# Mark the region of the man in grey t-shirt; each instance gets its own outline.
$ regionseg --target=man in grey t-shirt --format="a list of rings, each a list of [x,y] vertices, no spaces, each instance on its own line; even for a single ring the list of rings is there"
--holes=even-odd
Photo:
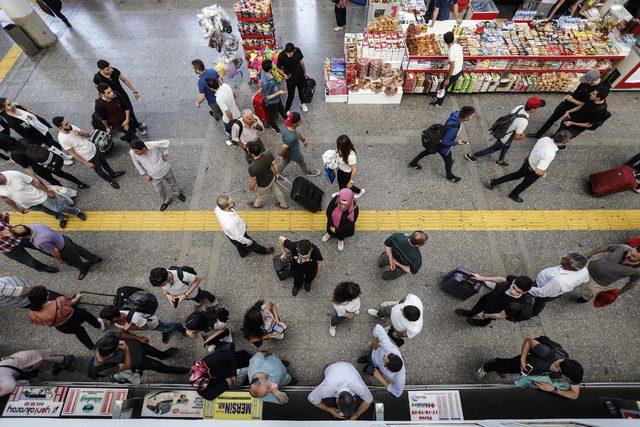
[[[633,289],[640,280],[640,253],[638,249],[624,244],[615,244],[595,249],[585,254],[586,259],[591,259],[595,254],[605,253],[602,256],[589,262],[588,269],[590,281],[586,284],[579,287],[580,296],[577,301],[583,303],[587,303],[606,287],[624,278],[628,278],[628,282],[619,290],[618,295]]]

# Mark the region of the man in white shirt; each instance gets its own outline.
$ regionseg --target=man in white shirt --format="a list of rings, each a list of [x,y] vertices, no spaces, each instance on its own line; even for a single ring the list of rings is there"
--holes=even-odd
[[[523,200],[519,195],[540,178],[544,178],[548,175],[547,170],[554,158],[558,149],[565,149],[567,144],[571,138],[571,134],[567,131],[558,131],[552,138],[548,137],[544,137],[538,140],[518,171],[503,176],[499,178],[490,180],[488,188],[492,190],[496,186],[503,183],[523,178],[522,182],[512,190],[508,197],[521,204]]]
[[[152,286],[159,287],[163,290],[165,296],[173,307],[176,308],[185,300],[192,300],[196,302],[195,307],[197,309],[201,307],[206,299],[211,303],[217,304],[215,296],[201,287],[202,278],[196,274],[194,269],[188,266],[180,267],[173,266],[167,269],[160,267],[154,268],[150,273],[149,280]]]
[[[172,201],[174,195],[183,203],[186,199],[178,185],[168,160],[170,144],[168,140],[154,141],[150,141],[144,142],[136,138],[130,142],[130,155],[137,170],[147,181],[152,183],[154,189],[160,196],[163,201],[159,211],[164,211]]]
[[[363,368],[363,372],[373,376],[393,395],[398,398],[402,396],[406,380],[406,373],[404,363],[400,352],[398,348],[391,340],[381,325],[376,325],[373,331],[373,339],[371,344],[371,348],[367,355],[363,356],[358,359],[358,363],[362,364],[366,364]]]
[[[367,313],[372,316],[381,319],[390,318],[391,324],[388,334],[399,348],[404,344],[404,338],[412,339],[421,332],[423,325],[423,305],[420,299],[414,294],[409,294],[404,298],[397,302],[383,302],[379,309],[368,309]]]
[[[216,103],[222,112],[222,119],[225,129],[230,139],[232,122],[241,118],[241,114],[239,109],[237,106],[232,88],[226,83],[221,83],[216,79],[207,79],[207,85],[214,93],[216,97]]]
[[[91,134],[71,124],[61,116],[57,116],[52,119],[53,124],[59,128],[58,140],[61,146],[74,158],[87,167],[94,170],[99,177],[108,182],[115,189],[121,188],[115,179],[125,174],[125,171],[113,171],[105,157],[88,138]]]
[[[443,35],[443,39],[447,46],[449,51],[448,55],[449,69],[445,78],[438,87],[438,92],[436,98],[430,105],[438,108],[442,107],[447,91],[451,89],[462,75],[463,63],[464,63],[463,50],[461,45],[454,42],[455,38],[453,32],[449,31]]]
[[[542,270],[537,276],[534,284],[529,293],[535,297],[533,316],[537,316],[544,308],[547,302],[555,300],[563,295],[572,291],[577,287],[590,281],[590,277],[586,266],[588,261],[584,256],[578,253],[572,252],[561,258],[560,265]]]
[[[331,414],[336,418],[341,419],[357,420],[369,407],[373,401],[373,397],[371,393],[354,366],[350,363],[344,362],[337,362],[327,366],[324,370],[324,379],[322,383],[315,388],[308,396],[308,401],[317,407]],[[323,402],[323,399],[335,398],[337,407],[329,406]],[[356,398],[359,397],[362,401],[360,405],[356,405]]]
[[[537,111],[537,109],[545,106],[546,102],[538,96],[533,96],[528,99],[525,105],[520,105],[514,108],[509,114],[513,119],[506,130],[504,136],[500,137],[496,137],[495,143],[486,149],[478,151],[472,154],[467,154],[464,156],[468,161],[475,162],[477,157],[481,157],[500,151],[499,159],[495,163],[501,166],[508,166],[508,163],[505,161],[506,155],[513,141],[521,140],[528,125],[530,116]],[[491,133],[496,136],[494,132]]]
[[[224,233],[236,248],[241,258],[243,258],[252,252],[264,255],[272,254],[274,251],[274,247],[264,247],[253,240],[246,232],[246,225],[234,209],[236,203],[231,196],[226,195],[222,195],[217,198],[217,205],[215,209],[215,213],[221,228]]]
[[[186,336],[186,328],[182,323],[176,322],[163,322],[155,315],[146,314],[135,310],[129,319],[130,310],[120,310],[113,305],[107,305],[100,311],[99,316],[102,322],[107,325],[112,325],[125,331],[148,330],[154,330],[162,333],[162,342],[166,344],[169,342],[172,332],[175,330]]]
[[[56,217],[58,219],[60,228],[66,228],[67,222],[66,213],[74,215],[83,221],[86,221],[86,215],[81,211],[75,207],[70,205],[68,201],[43,185],[42,182],[23,173],[16,171],[5,171],[0,174],[0,199],[19,212],[23,214],[27,213],[29,209],[40,211]]]

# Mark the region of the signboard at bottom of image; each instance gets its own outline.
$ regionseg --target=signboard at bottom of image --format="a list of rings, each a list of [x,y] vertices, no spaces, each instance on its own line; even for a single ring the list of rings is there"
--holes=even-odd
[[[409,409],[411,417],[411,421],[430,422],[443,421],[460,421],[464,420],[459,391],[408,391]]]
[[[67,387],[42,387],[18,386],[10,396],[3,412],[3,417],[58,417],[61,412]]]
[[[90,388],[69,388],[62,412],[62,416],[83,417],[87,416],[94,417],[111,417],[115,401],[119,400],[122,401],[127,399],[128,389],[114,389],[110,388],[106,389]]]
[[[262,413],[263,403],[260,399],[254,398],[247,392],[233,391],[226,391],[213,401],[206,401],[205,405],[204,416],[205,419],[223,420],[262,420]]]
[[[175,390],[171,391],[154,391],[145,395],[141,416],[145,418],[179,418],[202,419],[204,406],[204,399],[193,390]]]

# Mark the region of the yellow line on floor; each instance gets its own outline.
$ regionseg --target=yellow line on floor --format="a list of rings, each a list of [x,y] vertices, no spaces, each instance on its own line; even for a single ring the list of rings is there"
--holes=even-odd
[[[13,45],[6,54],[0,61],[0,81],[2,81],[6,76],[15,64],[24,51],[20,48],[17,44],[13,44]]]
[[[640,230],[640,210],[542,210],[464,211],[408,210],[390,211],[362,210],[356,226],[359,231],[429,230],[450,231],[507,231]],[[215,214],[211,211],[87,211],[87,221],[83,222],[74,217],[70,217],[66,231],[220,231]],[[326,228],[326,217],[323,211],[315,214],[304,211],[253,211],[238,211],[242,218],[247,222],[249,231],[320,231]],[[13,212],[11,218],[13,224],[42,222],[54,227],[58,224],[54,218],[42,213],[33,212],[23,215]]]

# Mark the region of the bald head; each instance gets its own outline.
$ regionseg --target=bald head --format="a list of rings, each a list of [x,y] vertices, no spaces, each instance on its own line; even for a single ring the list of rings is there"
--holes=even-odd
[[[26,237],[30,235],[31,231],[27,226],[23,225],[15,225],[10,228],[10,232],[15,236],[18,237]]]
[[[219,195],[217,199],[216,203],[219,208],[225,210],[227,210],[232,204],[232,200],[230,196],[226,195]]]
[[[269,393],[270,389],[270,381],[258,378],[254,378],[250,385],[249,392],[251,396],[257,398],[261,398],[265,396]]]

